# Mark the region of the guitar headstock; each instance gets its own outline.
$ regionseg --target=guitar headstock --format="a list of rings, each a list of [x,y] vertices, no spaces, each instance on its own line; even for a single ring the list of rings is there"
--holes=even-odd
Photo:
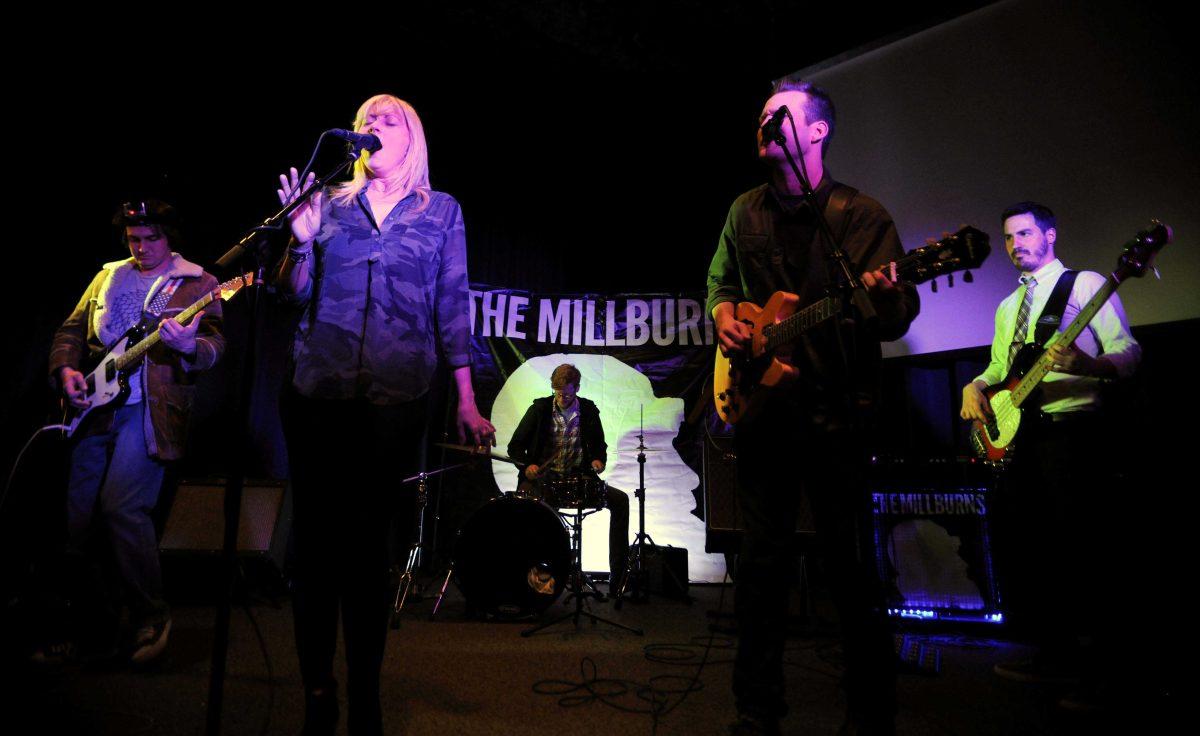
[[[902,279],[917,284],[958,271],[964,271],[980,267],[991,252],[988,234],[974,227],[966,226],[936,242],[916,249],[906,254],[896,265],[896,271]]]
[[[1132,240],[1126,243],[1124,252],[1119,256],[1116,274],[1120,281],[1132,276],[1141,278],[1152,266],[1154,258],[1160,249],[1173,240],[1173,231],[1169,226],[1157,220],[1153,220],[1150,227],[1138,232]]]
[[[254,280],[254,272],[249,272],[221,283],[214,291],[214,298],[218,298],[224,300],[228,300],[242,288],[253,284]]]

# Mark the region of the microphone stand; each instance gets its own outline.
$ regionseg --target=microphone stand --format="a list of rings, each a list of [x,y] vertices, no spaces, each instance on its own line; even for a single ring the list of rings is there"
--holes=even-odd
[[[229,631],[233,592],[237,576],[237,541],[246,470],[249,460],[249,444],[250,396],[254,386],[259,315],[259,285],[262,281],[264,238],[282,228],[286,217],[305,202],[312,193],[331,179],[342,174],[357,158],[357,153],[351,150],[346,159],[330,173],[315,180],[312,185],[273,215],[256,226],[216,261],[215,271],[226,274],[248,255],[253,259],[256,275],[252,289],[247,290],[248,311],[246,348],[241,362],[242,377],[236,411],[238,431],[234,435],[236,446],[231,454],[233,461],[229,471],[223,502],[224,530],[221,560],[222,574],[221,597],[218,604],[214,633],[205,733],[210,736],[219,735],[223,701],[223,687],[228,654]]]
[[[862,320],[869,333],[875,333],[878,326],[878,315],[865,288],[851,266],[840,241],[834,234],[823,209],[819,206],[814,189],[808,176],[802,157],[798,165],[787,145],[786,139],[780,127],[774,127],[770,134],[770,139],[780,146],[791,169],[801,187],[802,195],[814,215],[819,230],[828,246],[828,257],[837,263],[850,294],[854,311]],[[848,373],[853,373],[856,367],[854,363],[858,358],[856,352],[853,357],[847,355],[841,327],[835,329],[843,362]],[[860,413],[848,399],[848,408],[854,424],[860,424]],[[798,141],[795,123],[790,110],[785,105],[784,110],[792,129],[793,139]]]
[[[878,316],[865,289],[850,264],[839,239],[835,237],[822,208],[818,204],[814,189],[807,175],[805,167],[798,165],[787,145],[786,138],[777,126],[770,138],[782,149],[789,165],[801,187],[802,194],[815,216],[818,228],[828,245],[829,257],[838,264],[847,286],[851,292],[852,303],[866,324],[872,327],[877,324]],[[796,138],[796,129],[790,110],[786,113],[793,130],[793,137]]]

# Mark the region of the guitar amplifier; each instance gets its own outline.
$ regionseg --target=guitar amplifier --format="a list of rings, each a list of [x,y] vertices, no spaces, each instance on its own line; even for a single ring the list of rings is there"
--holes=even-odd
[[[644,567],[648,592],[677,600],[690,600],[689,589],[687,551],[683,548],[645,544],[645,552]],[[630,546],[630,556],[637,554],[637,545]]]
[[[703,449],[704,472],[702,480],[703,488],[705,528],[705,551],[709,553],[740,553],[744,528],[737,499],[737,459],[732,437],[707,437]],[[801,493],[796,529],[798,537],[810,538],[815,535],[815,527],[807,497]]]
[[[176,490],[159,546],[162,553],[195,553],[218,556],[223,548],[225,480],[181,480]],[[291,523],[285,481],[247,481],[243,488],[237,543],[238,554],[243,555],[268,557],[281,570]]]
[[[877,570],[883,584],[889,614],[900,618],[994,623],[1002,623],[1003,617],[992,561],[989,519],[989,503],[994,482],[992,473],[969,457],[944,459],[875,459],[869,478],[873,542]]]

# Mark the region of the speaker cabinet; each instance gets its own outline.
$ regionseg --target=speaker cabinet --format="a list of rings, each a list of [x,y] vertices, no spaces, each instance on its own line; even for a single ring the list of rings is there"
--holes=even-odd
[[[215,555],[220,553],[223,547],[225,480],[180,480],[160,542],[160,551],[167,554],[197,553]],[[287,507],[286,481],[251,481],[247,480],[243,490],[237,544],[240,555],[269,557],[278,567],[282,567],[290,525],[290,511]]]
[[[875,558],[890,615],[914,619],[1001,623],[1003,619],[991,555],[989,504],[994,481],[990,473],[976,472],[968,460],[876,460],[870,492]]]
[[[705,526],[705,551],[711,553],[739,553],[744,529],[737,499],[737,459],[732,437],[710,437],[705,440],[703,454],[704,470],[703,479]],[[797,536],[805,541],[816,535],[810,506],[806,496],[801,494],[796,523]]]

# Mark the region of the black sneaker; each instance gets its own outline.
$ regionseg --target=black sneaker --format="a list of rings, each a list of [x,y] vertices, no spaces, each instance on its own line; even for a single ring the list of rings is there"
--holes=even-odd
[[[994,674],[1007,680],[1029,684],[1041,684],[1074,686],[1080,683],[1078,669],[1061,661],[1040,657],[1032,658],[995,664],[993,668]]]
[[[74,660],[76,654],[74,642],[63,640],[47,643],[37,648],[29,656],[29,662],[37,667],[46,668],[58,667]]]
[[[764,718],[744,713],[740,713],[737,720],[729,726],[729,736],[781,736],[779,720],[771,718]]]
[[[132,653],[129,660],[134,664],[144,665],[158,658],[166,648],[172,619],[168,618],[164,621],[153,624],[149,624],[139,628],[135,635]]]
[[[1058,707],[1069,712],[1088,715],[1093,715],[1103,711],[1110,705],[1101,698],[1096,688],[1090,687],[1085,687],[1070,692],[1058,700]]]
[[[336,732],[337,725],[339,718],[339,707],[336,682],[332,682],[329,686],[313,692],[305,692],[305,717],[301,736],[333,736]]]

